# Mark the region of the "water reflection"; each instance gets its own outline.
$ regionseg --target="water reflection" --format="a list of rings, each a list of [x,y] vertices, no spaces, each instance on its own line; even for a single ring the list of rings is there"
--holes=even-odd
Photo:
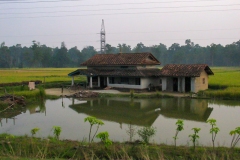
[[[6,125],[9,121],[10,120],[12,120],[14,125],[15,125],[16,120],[15,116],[16,118],[17,116],[23,114],[21,113],[26,113],[28,110],[30,114],[43,113],[45,113],[45,117],[46,115],[46,105],[45,107],[46,100],[42,100],[44,101],[40,101],[37,103],[29,104],[26,106],[21,106],[17,108],[11,109],[6,110],[8,111],[2,112],[0,114],[0,122],[2,127],[2,121],[5,120],[6,122],[5,121]]]
[[[190,120],[204,122],[208,119],[213,109],[208,107],[208,103],[207,100],[192,99],[178,98],[152,99],[139,99],[117,98],[109,98],[107,99],[98,99],[85,101],[85,103],[77,104],[71,103],[73,104],[68,106],[79,113],[83,113],[92,116],[96,117],[103,120],[112,121],[116,122],[120,124],[124,123],[129,124],[141,126],[151,126],[155,121],[159,115],[163,115],[165,117],[170,118]]]

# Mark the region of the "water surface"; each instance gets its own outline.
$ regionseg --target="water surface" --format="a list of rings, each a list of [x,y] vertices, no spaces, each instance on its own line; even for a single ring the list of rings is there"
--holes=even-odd
[[[155,136],[151,140],[151,142],[169,144],[173,144],[173,138],[176,128],[175,122],[179,119],[184,119],[184,130],[179,133],[178,145],[192,145],[192,144],[188,136],[193,133],[192,128],[196,127],[201,129],[200,134],[199,145],[211,146],[210,125],[206,122],[209,118],[213,118],[217,120],[217,125],[220,129],[220,131],[217,135],[216,140],[216,145],[229,147],[231,140],[229,132],[239,126],[240,126],[240,101],[218,101],[198,99],[175,98],[141,99],[119,98],[104,98],[84,100],[62,98],[64,99],[52,100],[46,100],[46,102],[36,105],[31,105],[19,112],[15,112],[1,116],[0,133],[9,133],[15,135],[31,135],[30,130],[37,127],[41,129],[37,134],[38,137],[44,137],[53,136],[52,126],[59,126],[62,128],[61,139],[68,139],[81,141],[87,138],[88,136],[90,125],[83,120],[88,116],[93,116],[102,120],[105,124],[99,128],[99,132],[104,131],[108,131],[111,139],[114,141],[128,141],[129,137],[127,133],[128,127],[133,127],[136,131],[142,127],[152,126],[156,128],[157,131]],[[136,133],[133,139],[139,139]]]

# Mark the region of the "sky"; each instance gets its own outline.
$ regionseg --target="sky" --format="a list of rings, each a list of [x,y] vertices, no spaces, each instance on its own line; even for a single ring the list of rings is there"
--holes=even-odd
[[[63,41],[68,49],[76,46],[80,50],[85,47],[90,46],[94,46],[96,50],[100,50],[100,34],[103,19],[106,35],[106,43],[116,47],[119,44],[125,43],[133,48],[141,42],[146,46],[157,45],[161,43],[169,47],[174,43],[178,43],[184,45],[186,39],[190,39],[195,44],[202,46],[206,46],[213,43],[220,44],[224,46],[240,40],[240,0],[0,0],[0,43],[5,42],[5,46],[12,46],[18,44],[28,47],[32,45],[33,40],[51,47],[59,47]]]

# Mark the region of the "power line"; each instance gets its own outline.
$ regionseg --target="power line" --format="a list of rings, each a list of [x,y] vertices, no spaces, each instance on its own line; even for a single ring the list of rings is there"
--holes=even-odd
[[[15,3],[42,3],[57,2],[62,2],[66,1],[64,2],[69,1],[85,1],[83,0],[62,0],[48,1],[50,0],[46,1],[41,0],[43,1],[19,1],[21,0],[17,1],[8,1],[10,0],[2,2],[0,4],[4,4]]]
[[[94,14],[72,15],[55,15],[49,16],[51,15],[41,16],[37,16],[21,17],[8,17],[0,18],[1,19],[5,19],[22,18],[46,18],[55,17],[55,18],[59,17],[63,18],[61,17],[78,17],[95,16],[105,16],[122,15],[128,15],[145,14],[159,14],[166,13],[164,14],[169,13],[192,13],[196,12],[194,13],[205,12],[217,12],[222,11],[220,12],[231,11],[239,11],[240,9],[223,9],[219,10],[206,10],[190,11],[166,11],[144,12],[127,13],[103,13],[99,14],[99,13]]]
[[[141,9],[139,10],[146,9],[153,9],[168,8],[195,8],[210,7],[216,7],[231,6],[239,6],[240,4],[228,4],[226,5],[213,5],[197,6],[185,6],[169,7],[155,7],[139,8],[131,8],[115,9],[103,9],[87,10],[82,10],[81,8],[81,12],[84,11],[107,11],[105,10],[109,11],[124,10],[130,10]],[[79,12],[79,10],[75,11],[57,11],[45,12],[47,11],[43,12],[36,12],[20,13],[0,13],[3,14],[29,14],[42,13],[46,14],[53,13],[65,12],[64,13],[68,12],[66,13],[73,12]]]
[[[146,31],[130,32],[114,32],[110,33],[112,32],[107,33],[108,35],[115,34],[140,34],[157,33],[176,32],[197,32],[212,31],[210,32],[217,31],[225,31],[240,30],[240,28],[228,28],[222,29],[216,28],[214,29],[202,29],[198,30],[200,29],[194,30],[168,30],[156,31],[152,31],[144,32]],[[50,34],[46,35],[33,35],[17,36],[13,36],[9,35],[5,36],[0,36],[1,37],[31,37],[33,36],[44,37],[48,36],[46,37],[63,36],[71,36],[88,35],[96,35],[100,33],[73,33],[71,34],[56,34],[48,35]]]
[[[182,3],[191,2],[189,3],[195,2],[214,1],[223,1],[221,0],[200,0],[188,1],[184,1],[180,0],[178,1],[173,1],[157,2],[142,2],[128,3],[124,3],[108,4],[102,4],[86,5],[79,5],[63,6],[59,6],[43,7],[32,7],[28,8],[30,7],[26,8],[6,8],[3,10],[14,9],[29,9],[44,8],[51,8],[66,7],[79,7],[79,6],[83,7],[87,7],[102,6],[112,6],[127,5],[134,5],[149,4],[158,4],[173,3]]]

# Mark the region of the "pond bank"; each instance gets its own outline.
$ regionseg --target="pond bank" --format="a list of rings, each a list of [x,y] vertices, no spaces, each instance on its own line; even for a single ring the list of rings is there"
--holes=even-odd
[[[49,89],[45,89],[45,91],[47,95],[62,96],[70,96],[75,94],[76,93],[80,92],[80,90],[76,91],[68,90],[70,89],[63,88],[63,91],[62,88],[51,88]],[[183,93],[167,92],[144,92],[138,93],[134,92],[135,95],[151,95],[159,93],[160,94],[164,96],[179,97],[188,97],[191,95],[188,93]],[[113,94],[126,95],[130,95],[130,92],[122,92],[118,90],[113,89],[110,89],[106,90],[87,90],[89,91],[98,93],[103,94]]]
[[[113,144],[107,147],[102,143],[88,143],[84,141],[58,140],[54,138],[42,139],[33,137],[21,136],[16,136],[5,134],[0,134],[0,138],[1,142],[0,149],[1,149],[0,156],[1,159],[6,158],[12,158],[16,159],[20,158],[43,159],[61,158],[62,159],[163,159],[161,160],[168,159],[224,159],[229,160],[240,159],[240,149],[236,148],[232,149],[224,147],[216,147],[213,151],[212,147],[198,147],[194,150],[192,146],[179,146],[175,148],[175,146],[160,145],[154,144],[144,144],[137,142],[127,143],[123,143],[113,142]]]

